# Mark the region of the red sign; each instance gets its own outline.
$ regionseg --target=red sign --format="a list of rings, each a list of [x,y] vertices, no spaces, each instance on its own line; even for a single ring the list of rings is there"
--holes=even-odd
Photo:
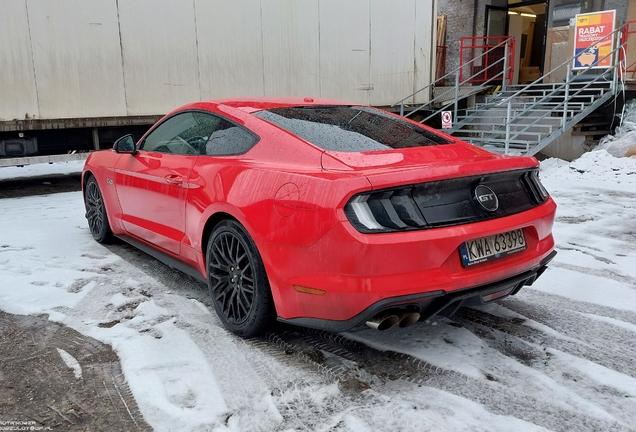
[[[606,68],[612,65],[612,55],[614,35],[610,36],[615,29],[615,10],[606,11],[576,15],[575,39],[574,44],[574,53],[575,57],[574,62],[573,69],[584,69],[588,67],[599,68]]]

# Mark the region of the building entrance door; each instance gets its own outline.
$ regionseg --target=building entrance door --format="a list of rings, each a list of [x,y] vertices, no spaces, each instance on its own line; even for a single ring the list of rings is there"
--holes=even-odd
[[[506,7],[486,6],[485,36],[511,36],[515,38],[515,47],[514,66],[515,70],[513,83],[526,83],[533,82],[542,75],[546,48],[547,14],[549,1],[543,0],[519,1],[509,0]]]

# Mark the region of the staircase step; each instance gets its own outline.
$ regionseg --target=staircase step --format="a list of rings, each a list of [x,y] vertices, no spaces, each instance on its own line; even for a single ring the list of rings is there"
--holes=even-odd
[[[542,98],[561,98],[565,97],[565,89],[562,90],[545,92],[541,91],[537,92],[525,92],[516,96],[513,94],[486,96],[485,101],[502,100],[512,97],[541,99]],[[575,89],[570,89],[568,93],[568,97],[582,98],[597,97],[610,90],[606,88],[588,88],[583,90]]]
[[[474,141],[467,141],[472,144],[477,145],[482,147],[486,146],[490,146],[497,147],[503,149],[505,148],[505,140],[476,140]],[[526,141],[512,141],[508,143],[508,147],[512,149],[519,149],[524,150],[529,149],[533,147],[534,143],[530,143]]]
[[[505,127],[505,124],[499,123],[484,123],[479,122],[475,123],[466,123],[461,126],[477,126],[475,127],[484,126],[488,126]],[[530,127],[545,128],[550,129],[559,124],[560,124],[560,119],[554,119],[559,121],[553,125],[543,124],[534,124]],[[522,128],[528,126],[528,124],[520,123],[511,123],[510,128]]]
[[[476,137],[472,138],[468,138],[469,142],[479,142],[494,143],[498,143],[505,144],[506,141],[505,138],[479,138]],[[508,142],[509,144],[522,145],[526,146],[531,144],[528,140],[523,140],[517,139],[519,140],[509,140]]]
[[[511,104],[511,109],[515,109],[517,110],[522,109],[526,110],[536,106],[536,109],[547,109],[551,107],[557,109],[564,106],[564,102],[516,102]],[[488,109],[507,109],[507,105],[505,104],[495,107],[484,104],[476,104],[474,109],[474,111]],[[590,103],[588,102],[568,101],[568,108],[572,109],[576,107],[582,109]]]
[[[578,124],[574,126],[574,128],[589,127],[604,126],[608,126],[610,122],[606,121],[598,121],[596,122],[588,122],[578,123]]]
[[[588,130],[584,131],[578,130],[574,130],[570,133],[574,136],[587,136],[604,135],[608,135],[612,133],[612,131],[610,130]]]
[[[505,131],[483,131],[479,133],[476,132],[469,135],[468,131],[457,131],[452,134],[454,136],[463,136],[467,139],[478,139],[482,140],[493,139],[501,139],[505,141]],[[515,133],[511,132],[510,137],[511,141],[516,141],[520,140],[525,141],[539,141],[543,137],[549,135],[548,133],[529,133],[525,132],[519,133]],[[503,138],[496,138],[501,137]]]
[[[551,112],[546,111],[544,114],[546,114],[545,116],[541,115],[525,115],[521,117],[515,115],[515,118],[532,119],[561,119],[563,116],[563,112],[559,112],[559,117],[546,115]],[[460,116],[458,122],[464,119],[471,118],[478,119],[482,118],[485,119],[502,118],[500,117],[496,117],[493,115],[478,115],[474,113],[469,116]],[[566,118],[572,117],[581,111],[572,111],[568,110]]]

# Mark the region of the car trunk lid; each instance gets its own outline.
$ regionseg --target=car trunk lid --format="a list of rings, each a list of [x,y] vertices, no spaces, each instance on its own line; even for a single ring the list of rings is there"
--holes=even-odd
[[[536,167],[538,163],[534,157],[510,157],[494,154],[480,148],[464,143],[457,143],[437,146],[431,146],[385,151],[363,152],[346,152],[324,151],[322,157],[322,168],[327,171],[340,171],[354,173],[366,176],[374,189],[432,181],[458,177],[463,177],[495,172]]]

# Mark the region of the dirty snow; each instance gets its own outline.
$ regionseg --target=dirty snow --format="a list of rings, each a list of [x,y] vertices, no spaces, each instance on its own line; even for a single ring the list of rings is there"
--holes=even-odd
[[[104,247],[94,242],[87,228],[80,192],[0,200],[0,309],[16,314],[49,314],[51,319],[113,346],[122,361],[122,368],[145,421],[158,431],[236,430],[329,430],[372,431],[376,430],[523,431],[548,430],[636,430],[636,218],[636,158],[615,158],[604,151],[590,152],[571,164],[553,158],[542,163],[541,177],[559,206],[554,231],[559,254],[541,279],[512,298],[447,319],[441,318],[383,332],[357,328],[343,336],[381,352],[405,353],[434,372],[419,382],[405,379],[394,356],[378,360],[397,373],[388,379],[352,360],[341,360],[367,386],[356,392],[341,386],[319,368],[296,360],[267,341],[244,341],[226,332],[206,303],[206,294],[190,288],[193,284],[185,275],[171,282],[158,277],[152,258],[134,258],[129,248],[119,245]],[[80,166],[54,164],[21,168],[1,168],[0,178],[78,171]],[[81,364],[58,348],[67,365],[81,374]]]

